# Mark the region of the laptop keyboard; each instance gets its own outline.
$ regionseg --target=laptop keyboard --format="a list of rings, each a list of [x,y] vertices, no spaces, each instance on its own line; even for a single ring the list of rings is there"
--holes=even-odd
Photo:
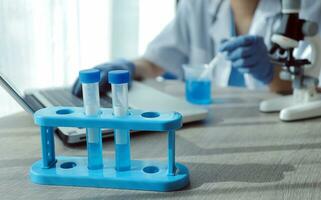
[[[83,102],[82,99],[75,96],[71,93],[69,88],[62,88],[60,89],[51,89],[41,90],[40,93],[42,95],[52,104],[55,106],[72,106],[81,107],[83,106]],[[107,96],[103,96],[105,97],[101,97],[100,102],[101,106],[107,108],[112,106],[111,102],[111,98]]]

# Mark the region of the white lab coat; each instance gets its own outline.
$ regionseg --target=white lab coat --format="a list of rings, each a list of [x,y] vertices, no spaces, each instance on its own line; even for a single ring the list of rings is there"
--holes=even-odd
[[[182,64],[196,64],[209,63],[217,53],[218,47],[222,39],[229,38],[231,34],[230,26],[231,22],[230,15],[230,0],[181,0],[175,19],[150,43],[143,57],[162,67],[167,71],[172,72],[180,78],[183,78]],[[253,21],[249,30],[249,34],[263,36],[266,46],[270,47],[270,40],[272,32],[278,25],[280,21],[281,5],[279,0],[260,0],[254,15]],[[305,0],[302,3],[302,8],[301,17],[318,22],[320,26],[321,18],[321,1]],[[214,85],[223,86],[228,86],[228,81],[231,70],[231,64],[227,65],[219,65],[214,71],[214,76],[213,81]],[[266,86],[247,73],[245,76],[245,81],[247,88],[253,89],[262,88],[266,88]],[[302,45],[302,51],[306,47]]]

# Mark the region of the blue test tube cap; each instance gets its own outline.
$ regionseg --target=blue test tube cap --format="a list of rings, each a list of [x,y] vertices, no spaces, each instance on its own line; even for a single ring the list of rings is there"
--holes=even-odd
[[[110,84],[120,84],[129,83],[130,77],[129,71],[127,70],[113,70],[108,73],[108,80]]]
[[[79,79],[81,83],[95,83],[100,81],[100,70],[96,69],[88,69],[86,70],[81,70],[79,73]]]

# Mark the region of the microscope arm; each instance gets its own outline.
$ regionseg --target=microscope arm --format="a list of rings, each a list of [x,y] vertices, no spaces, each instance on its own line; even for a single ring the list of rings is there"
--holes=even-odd
[[[307,48],[303,54],[303,56],[308,57],[309,61],[310,59],[311,64],[307,65],[304,66],[304,72],[305,76],[308,76],[319,79],[318,78],[321,70],[321,38],[320,34],[316,34],[315,36],[307,37],[305,37],[306,41],[309,43],[311,48]]]

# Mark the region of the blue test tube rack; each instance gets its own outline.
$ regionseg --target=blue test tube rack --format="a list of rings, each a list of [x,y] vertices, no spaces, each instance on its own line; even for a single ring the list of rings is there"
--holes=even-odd
[[[98,116],[86,116],[82,107],[49,107],[37,111],[34,115],[35,124],[39,125],[41,131],[42,159],[36,162],[31,166],[30,173],[31,181],[38,184],[49,185],[74,186],[91,187],[110,188],[144,190],[159,191],[172,191],[184,188],[189,182],[189,173],[187,167],[179,163],[175,163],[175,131],[182,127],[182,115],[176,112],[168,113],[148,112],[144,112],[140,110],[131,109],[128,116],[119,118],[114,116],[111,108],[101,108],[101,114]],[[115,168],[115,159],[104,159],[102,168],[98,169],[88,169],[88,161],[87,157],[79,157],[55,156],[54,131],[56,127],[71,127],[124,129],[140,131],[159,131],[168,133],[168,157],[167,161],[140,160],[131,160],[131,169],[124,171],[120,171]]]

